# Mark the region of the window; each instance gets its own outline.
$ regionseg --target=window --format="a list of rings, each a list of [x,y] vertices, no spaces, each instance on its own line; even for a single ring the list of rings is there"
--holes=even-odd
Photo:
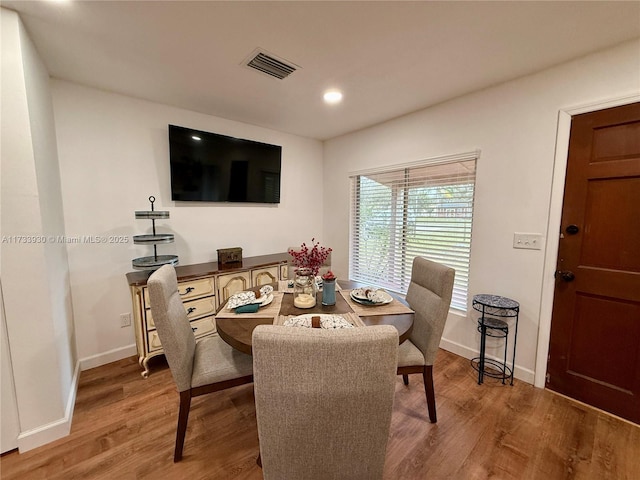
[[[351,179],[351,237],[350,278],[404,294],[410,284],[412,261],[416,255],[453,267],[456,271],[451,307],[466,311],[476,163],[477,153],[473,153],[364,173],[352,174]]]

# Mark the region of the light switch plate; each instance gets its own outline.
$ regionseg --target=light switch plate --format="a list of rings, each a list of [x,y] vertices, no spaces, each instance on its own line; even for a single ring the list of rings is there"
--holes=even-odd
[[[514,235],[513,244],[513,248],[523,249],[527,249],[540,250],[542,247],[542,235],[535,233],[520,233],[516,232]]]

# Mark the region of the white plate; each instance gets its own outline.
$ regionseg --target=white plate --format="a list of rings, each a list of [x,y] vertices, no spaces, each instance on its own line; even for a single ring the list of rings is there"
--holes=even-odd
[[[368,289],[361,288],[359,289],[355,289],[350,292],[351,299],[359,303],[365,305],[382,305],[390,303],[393,301],[393,297],[389,293],[382,289]],[[367,296],[365,292],[369,290],[369,296]]]
[[[274,298],[273,294],[270,294],[265,297],[267,298],[263,298],[260,304],[261,307],[264,306],[268,305],[272,302]]]
[[[357,299],[362,298],[360,299],[365,299],[367,298],[364,292],[368,289],[362,288],[359,288],[351,290],[350,295],[352,299]]]
[[[326,329],[354,328],[355,327],[340,315],[328,314],[304,314],[288,319],[284,322],[284,326],[302,327],[311,328],[312,318],[314,316],[319,316],[321,328]]]

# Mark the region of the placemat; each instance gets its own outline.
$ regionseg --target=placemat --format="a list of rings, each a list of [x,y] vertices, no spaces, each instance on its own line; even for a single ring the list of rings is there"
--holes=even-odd
[[[333,314],[335,315],[339,315],[352,324],[356,327],[364,327],[365,325],[359,317],[354,313],[347,313],[343,314]],[[278,315],[274,320],[274,325],[278,325],[282,326],[287,319],[292,318],[299,315]],[[321,315],[320,313],[316,315]]]
[[[353,310],[357,314],[361,316],[369,316],[380,315],[397,314],[414,313],[411,309],[394,298],[391,303],[380,305],[363,305],[353,301],[350,295],[351,290],[342,290],[340,293],[345,300]]]
[[[279,291],[273,291],[274,300],[268,305],[259,309],[256,313],[245,313],[237,314],[234,310],[230,310],[225,307],[216,315],[216,318],[268,318],[266,317],[275,318],[279,314],[284,293]]]

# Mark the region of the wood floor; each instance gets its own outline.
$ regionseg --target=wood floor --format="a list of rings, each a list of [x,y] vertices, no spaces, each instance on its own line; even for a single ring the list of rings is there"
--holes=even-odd
[[[429,424],[422,380],[413,374],[409,388],[398,377],[392,423],[385,468],[385,480],[432,479],[546,479],[640,480],[640,428],[548,392],[518,381],[511,388],[494,381],[478,386],[468,360],[440,350],[434,370],[438,417],[438,424]],[[1,479],[262,479],[261,470],[255,463],[258,446],[252,385],[246,385],[193,400],[182,463],[174,464],[172,460],[178,407],[178,396],[169,371],[162,357],[153,362],[149,379],[142,379],[136,358],[132,357],[105,366],[82,372],[71,432],[68,437],[23,454],[11,451],[0,458]]]

